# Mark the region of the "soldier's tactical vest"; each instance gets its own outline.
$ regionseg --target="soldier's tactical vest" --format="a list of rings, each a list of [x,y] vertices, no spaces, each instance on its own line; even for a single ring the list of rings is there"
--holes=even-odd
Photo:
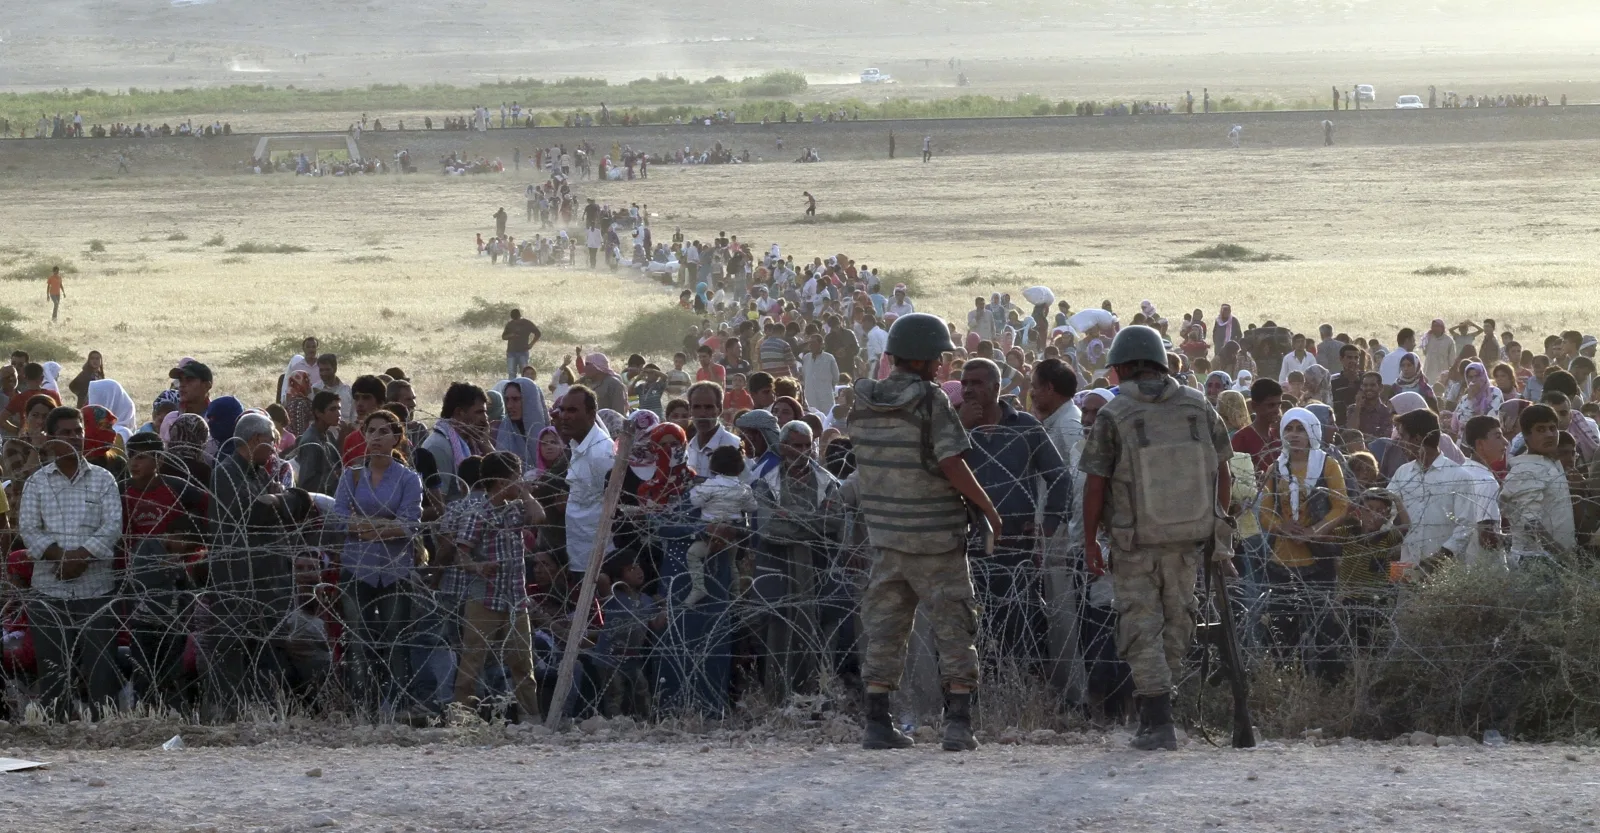
[[[931,434],[932,416],[931,393],[897,410],[883,410],[862,404],[859,397],[847,420],[857,464],[857,490],[871,545],[909,552],[940,554],[965,545],[967,514],[964,500],[943,475],[933,457]]]
[[[1202,393],[1187,387],[1171,385],[1172,394],[1163,401],[1149,401],[1125,390],[1102,408],[1097,419],[1112,419],[1120,445],[1111,484],[1111,518],[1109,534],[1120,549],[1193,543],[1212,537],[1215,529],[1215,486],[1218,459],[1208,431],[1208,404]]]

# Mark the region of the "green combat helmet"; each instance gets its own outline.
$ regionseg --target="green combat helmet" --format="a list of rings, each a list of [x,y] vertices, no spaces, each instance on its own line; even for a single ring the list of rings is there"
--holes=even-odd
[[[943,353],[954,349],[946,322],[938,316],[925,313],[910,313],[896,319],[889,332],[885,352],[900,359],[916,361],[932,361],[940,359]]]
[[[1155,329],[1142,325],[1133,325],[1121,329],[1114,338],[1107,360],[1107,365],[1111,367],[1142,361],[1166,368],[1168,360],[1167,352],[1160,335]]]

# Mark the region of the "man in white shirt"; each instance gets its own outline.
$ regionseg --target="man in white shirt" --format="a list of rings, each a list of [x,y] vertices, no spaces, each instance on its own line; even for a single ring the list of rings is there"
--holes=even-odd
[[[714,382],[698,382],[690,388],[687,398],[690,408],[692,422],[695,432],[689,439],[687,454],[687,463],[699,476],[710,476],[710,455],[718,448],[725,446],[743,447],[740,438],[722,426],[721,417],[723,410],[723,388]]]
[[[337,356],[332,353],[324,353],[317,357],[317,377],[312,383],[312,392],[330,391],[339,395],[341,406],[341,421],[348,424],[353,422],[356,416],[353,395],[350,386],[339,379],[337,374],[338,362]]]
[[[1399,496],[1412,524],[1402,544],[1400,562],[1410,567],[1426,564],[1431,566],[1444,559],[1463,556],[1477,531],[1472,519],[1476,514],[1470,477],[1459,464],[1442,455],[1438,449],[1439,427],[1437,416],[1430,411],[1420,410],[1396,418],[1399,445],[1412,460],[1397,470],[1388,487]]]
[[[114,702],[122,683],[115,662],[116,618],[110,602],[114,590],[113,559],[122,531],[122,502],[114,475],[82,458],[84,432],[81,414],[72,408],[57,407],[46,417],[44,455],[49,459],[24,485],[18,516],[19,532],[33,566],[32,590],[26,603],[39,672],[39,703],[57,719],[65,722],[82,678],[86,678],[90,707],[96,720],[109,699]]]
[[[1279,384],[1287,384],[1290,373],[1298,371],[1304,374],[1306,370],[1318,363],[1316,355],[1308,351],[1306,345],[1306,339],[1303,335],[1295,334],[1292,340],[1293,350],[1283,358],[1280,373]]]
[[[1506,561],[1501,538],[1501,485],[1492,467],[1505,461],[1508,443],[1496,416],[1479,416],[1468,420],[1462,431],[1461,445],[1472,454],[1462,468],[1468,480],[1465,490],[1474,512],[1467,519],[1478,529],[1468,544],[1463,559],[1469,566],[1505,568]]]
[[[819,333],[809,336],[809,352],[800,355],[801,380],[808,407],[825,413],[831,409],[834,403],[834,389],[839,381],[839,369],[835,356],[824,351],[824,337]]]
[[[994,336],[993,318],[984,299],[980,296],[975,298],[975,309],[968,312],[968,330],[977,333],[980,340],[993,340]]]
[[[867,374],[871,378],[879,378],[877,371],[880,359],[887,345],[888,332],[881,326],[877,316],[869,313],[863,318],[867,329],[865,341],[866,347]]]
[[[898,317],[908,315],[915,311],[914,306],[907,296],[907,289],[902,283],[894,288],[894,294],[886,309],[886,314],[892,314]]]
[[[1399,379],[1401,359],[1415,350],[1416,340],[1414,331],[1410,328],[1403,328],[1397,334],[1397,348],[1393,351],[1384,356],[1379,368],[1379,372],[1385,385],[1393,385]]]
[[[567,545],[567,570],[580,575],[586,570],[593,555],[602,515],[606,484],[615,459],[615,445],[603,425],[597,421],[597,402],[592,391],[581,385],[574,385],[559,401],[558,428],[570,448],[570,460],[567,475],[569,494],[565,510]]]
[[[1514,565],[1527,558],[1548,558],[1560,552],[1571,552],[1577,544],[1570,487],[1564,470],[1558,458],[1558,448],[1561,425],[1555,409],[1541,403],[1524,408],[1518,422],[1528,451],[1513,458],[1501,494],[1503,511],[1510,524],[1512,541],[1510,559]]]

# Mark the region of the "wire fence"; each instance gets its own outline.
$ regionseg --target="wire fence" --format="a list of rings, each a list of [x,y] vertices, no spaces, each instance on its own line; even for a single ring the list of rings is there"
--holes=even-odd
[[[163,452],[157,485],[124,492],[124,505],[151,532],[118,534],[107,590],[74,598],[40,575],[59,568],[14,543],[4,590],[4,710],[17,720],[62,721],[144,709],[220,723],[259,711],[381,722],[523,719],[549,714],[738,720],[856,708],[864,636],[859,602],[875,555],[852,497],[851,459],[830,446],[808,458],[776,460],[753,484],[756,511],[710,530],[687,487],[664,495],[627,486],[591,609],[575,611],[577,576],[567,550],[568,484],[559,468],[528,472],[529,490],[547,511],[542,525],[508,519],[501,527],[517,544],[496,551],[494,568],[472,571],[473,553],[449,555],[455,502],[394,548],[393,579],[360,579],[342,556],[359,537],[332,497],[284,490],[293,474],[264,472],[260,490],[247,496],[200,482],[192,453]],[[1274,479],[1263,477],[1244,513],[1265,531],[1240,534],[1230,592],[1258,725],[1269,736],[1316,728],[1371,737],[1413,730],[1568,738],[1600,726],[1600,573],[1586,548],[1514,552],[1500,516],[1463,498],[1459,483],[1419,487],[1388,504],[1356,489],[1309,488],[1296,502],[1324,517],[1290,527],[1278,515]],[[1086,572],[1072,504],[1050,536],[1043,476],[1067,477],[1066,467],[984,487],[1024,494],[1029,526],[986,556],[977,539],[968,547],[979,615],[979,727],[1047,728],[1074,721],[1108,725],[1130,718],[1132,682],[1118,654],[1116,581]],[[1178,677],[1182,718],[1199,727],[1226,725],[1228,697],[1215,641],[1219,612],[1197,578],[1200,633]],[[903,724],[936,720],[941,696],[931,629],[919,616],[896,709]],[[559,664],[572,628],[584,629],[572,693],[552,703]],[[1457,557],[1409,559],[1408,539],[1473,540]],[[1568,508],[1579,518],[1594,507],[1582,496]]]

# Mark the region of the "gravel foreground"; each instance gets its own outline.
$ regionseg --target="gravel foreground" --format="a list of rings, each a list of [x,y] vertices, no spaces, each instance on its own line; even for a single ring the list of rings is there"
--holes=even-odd
[[[6,746],[26,738],[0,732],[3,755],[52,762],[48,770],[0,775],[0,831],[262,831],[610,831],[1204,831],[1546,831],[1595,829],[1600,753],[1582,747],[1449,745],[1439,747],[1351,741],[1268,741],[1256,750],[1217,749],[1190,740],[1177,753],[1147,754],[1124,749],[1126,734],[1034,734],[955,756],[926,743],[906,752],[864,752],[841,737],[800,739],[750,733],[688,734],[589,727],[558,736],[519,727],[483,730],[470,738],[451,732],[368,731],[344,740],[269,739],[259,745],[61,749],[55,737],[33,746]]]

